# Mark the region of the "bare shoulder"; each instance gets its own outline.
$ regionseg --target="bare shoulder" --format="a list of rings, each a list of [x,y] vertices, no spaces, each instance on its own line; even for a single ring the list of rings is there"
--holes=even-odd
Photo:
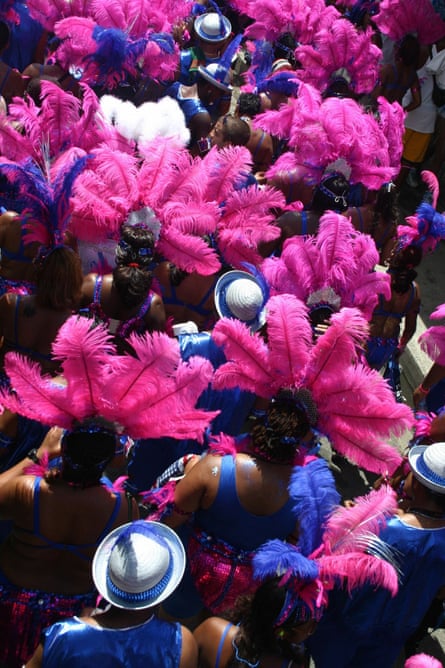
[[[192,633],[187,627],[181,626],[182,634],[182,647],[181,656],[179,664],[179,668],[197,668],[198,664],[198,646]]]

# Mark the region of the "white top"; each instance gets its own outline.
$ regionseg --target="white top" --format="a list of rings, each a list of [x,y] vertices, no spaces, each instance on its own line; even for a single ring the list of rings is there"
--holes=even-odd
[[[406,128],[422,133],[430,134],[434,132],[437,113],[437,106],[432,102],[433,82],[432,74],[428,70],[431,59],[428,59],[424,65],[417,71],[420,87],[421,97],[422,101],[420,106],[413,110],[407,113],[404,124]],[[412,98],[411,92],[409,89],[402,100],[402,106],[408,105]]]

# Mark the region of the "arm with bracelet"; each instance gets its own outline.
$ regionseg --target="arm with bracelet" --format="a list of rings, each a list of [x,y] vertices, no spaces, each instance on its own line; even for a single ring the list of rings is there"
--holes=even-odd
[[[426,397],[433,386],[445,377],[445,366],[435,363],[423,380],[413,392],[413,400],[414,406],[416,409],[419,405]]]

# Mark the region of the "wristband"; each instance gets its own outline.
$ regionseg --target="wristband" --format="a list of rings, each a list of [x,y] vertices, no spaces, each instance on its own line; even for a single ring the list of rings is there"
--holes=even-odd
[[[422,384],[420,384],[417,389],[421,394],[426,395],[429,393],[430,389],[428,389],[424,388]]]
[[[26,456],[27,458],[32,460],[35,464],[40,464],[41,462],[37,454],[37,449],[35,448],[29,451]]]

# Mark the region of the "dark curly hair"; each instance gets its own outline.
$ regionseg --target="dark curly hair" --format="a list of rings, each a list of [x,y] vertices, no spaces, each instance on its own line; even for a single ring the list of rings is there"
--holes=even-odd
[[[116,266],[113,272],[113,282],[124,305],[129,308],[133,308],[142,302],[150,290],[153,278],[151,269],[153,262],[155,240],[152,231],[143,225],[134,225],[124,224],[121,229],[121,238],[116,250]]]
[[[77,253],[67,246],[59,246],[42,255],[35,263],[37,268],[36,283],[36,301],[39,306],[55,310],[76,309],[80,301],[83,278],[81,266],[81,261]]]
[[[304,409],[299,407],[295,400],[293,393],[289,390],[282,390],[263,413],[257,417],[253,416],[250,418],[253,423],[250,433],[253,447],[258,454],[266,459],[281,463],[293,462],[298,444],[298,440],[302,438],[307,434],[311,427],[308,417]]]

